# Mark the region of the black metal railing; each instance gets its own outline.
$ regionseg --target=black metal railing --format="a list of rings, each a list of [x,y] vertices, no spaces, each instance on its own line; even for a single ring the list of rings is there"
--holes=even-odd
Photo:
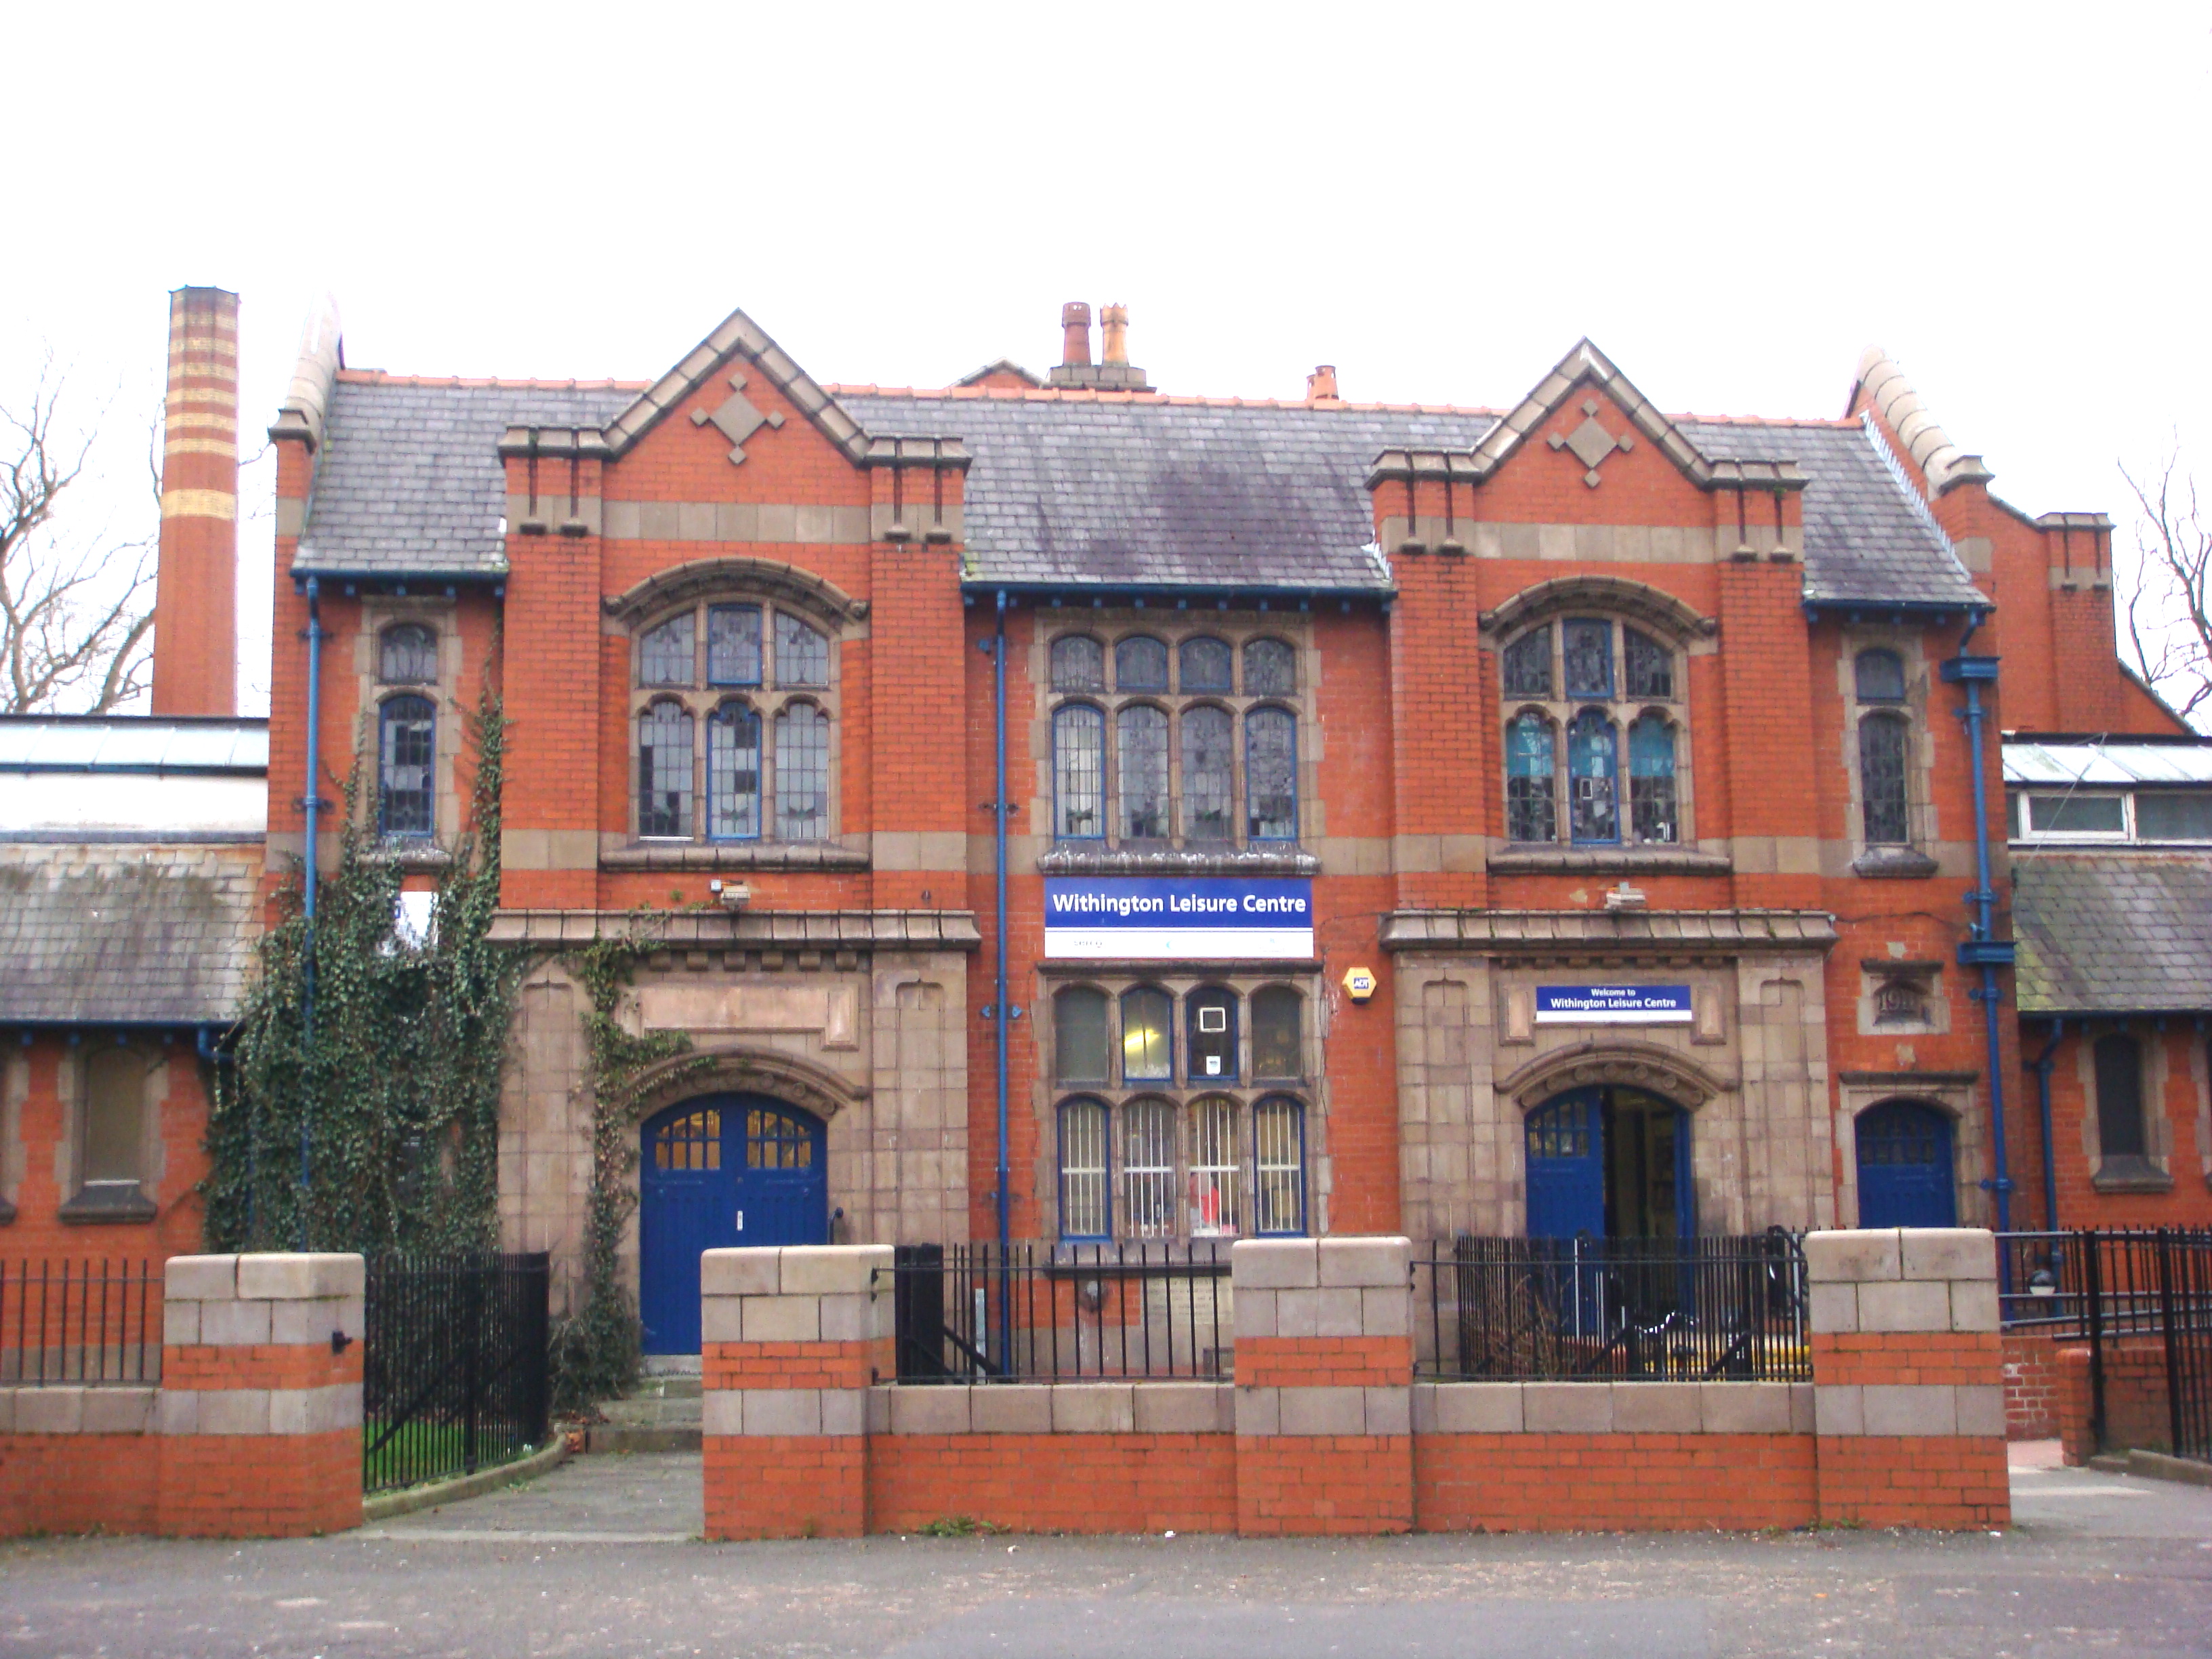
[[[550,1403],[548,1358],[550,1267],[547,1254],[370,1256],[367,1268],[363,1391],[363,1486],[371,1493],[466,1474],[520,1456],[548,1438]]]
[[[2005,1328],[2085,1343],[2089,1353],[2091,1435],[2100,1448],[2106,1443],[2106,1364],[2109,1346],[2124,1339],[2155,1339],[2163,1354],[2172,1449],[2179,1455],[2212,1460],[2212,1230],[2159,1229],[2000,1233],[2001,1310]]]
[[[993,1244],[899,1246],[892,1269],[900,1382],[1182,1378],[1225,1380],[1231,1375],[1233,1339],[1228,1243],[1198,1242],[1085,1245],[1015,1244],[1003,1253]]]
[[[1414,1261],[1416,1374],[1451,1380],[1811,1380],[1807,1335],[1804,1262],[1800,1238],[1778,1228],[1763,1235],[1671,1239],[1547,1239],[1462,1237],[1431,1244]]]
[[[163,1338],[163,1264],[101,1258],[98,1261],[0,1263],[0,1385],[149,1384],[159,1382]]]

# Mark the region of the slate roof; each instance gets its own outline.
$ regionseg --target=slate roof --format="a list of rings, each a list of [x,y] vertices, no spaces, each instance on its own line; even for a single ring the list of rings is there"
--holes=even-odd
[[[507,427],[515,424],[599,429],[636,401],[635,388],[366,380],[341,376],[332,387],[309,514],[293,568],[296,574],[381,574],[483,577],[506,574],[507,565],[500,525],[505,513],[504,471],[495,447]]]
[[[1816,604],[1984,605],[1987,604],[1918,497],[1893,473],[1875,440],[1861,427],[1679,420],[1677,428],[1711,459],[1795,459],[1806,475],[1804,599]]]
[[[988,583],[1133,586],[1146,585],[1389,592],[1388,564],[1373,551],[1373,509],[1364,475],[1385,447],[1469,448],[1496,423],[1489,414],[1218,404],[844,393],[837,400],[872,435],[959,435],[972,456],[963,500],[969,580]]]
[[[2047,851],[2014,854],[2014,932],[2017,945],[2016,982],[2019,1009],[2025,1015],[2212,1011],[2212,857],[2112,850]]]
[[[241,1002],[258,923],[257,889],[264,854],[258,842],[235,848],[0,844],[0,1024],[199,1024],[229,1021]]]

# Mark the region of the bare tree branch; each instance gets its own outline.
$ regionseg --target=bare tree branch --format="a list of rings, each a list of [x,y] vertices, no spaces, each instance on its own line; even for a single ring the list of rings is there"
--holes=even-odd
[[[2212,532],[2204,523],[2193,477],[2181,471],[2179,451],[2170,450],[2154,472],[2135,473],[2119,469],[2138,505],[2136,568],[2125,578],[2126,642],[2136,669],[2186,720],[2212,708]]]
[[[112,537],[105,526],[82,526],[82,512],[63,513],[81,502],[100,422],[73,428],[63,416],[67,380],[48,354],[26,399],[0,405],[0,713],[109,712],[145,690],[158,534],[159,448],[149,455],[155,496],[154,530],[132,537]]]

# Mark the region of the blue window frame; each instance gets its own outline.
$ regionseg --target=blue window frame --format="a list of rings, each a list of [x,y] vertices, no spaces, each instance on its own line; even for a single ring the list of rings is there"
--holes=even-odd
[[[1113,1227],[1110,1116],[1106,1104],[1094,1098],[1078,1098],[1063,1103],[1059,1110],[1060,1237],[1072,1242],[1093,1242],[1111,1239]]]
[[[1618,745],[1616,730],[1605,711],[1589,708],[1577,715],[1569,731],[1569,775],[1571,793],[1571,836],[1576,844],[1617,844],[1620,839],[1618,805]]]
[[[432,836],[434,827],[435,709],[429,699],[413,694],[386,698],[379,709],[379,830],[384,837],[416,840]]]

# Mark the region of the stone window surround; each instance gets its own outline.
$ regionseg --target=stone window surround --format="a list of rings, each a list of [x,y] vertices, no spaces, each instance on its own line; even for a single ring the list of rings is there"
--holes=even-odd
[[[59,1218],[75,1223],[151,1223],[158,1215],[155,1198],[166,1163],[161,1133],[162,1110],[171,1090],[167,1045],[153,1045],[134,1037],[118,1044],[108,1033],[89,1033],[66,1046],[57,1067],[57,1089],[61,1108],[62,1132],[54,1151],[56,1190],[64,1194]],[[96,1046],[120,1047],[146,1066],[140,1092],[139,1172],[135,1200],[89,1202],[82,1176],[90,1062]]]
[[[381,845],[384,855],[404,866],[441,866],[450,859],[449,848],[462,832],[464,806],[458,784],[458,768],[465,732],[457,690],[464,658],[456,600],[441,596],[414,597],[377,594],[362,599],[362,627],[354,644],[358,703],[362,713],[362,741],[366,749],[372,786],[381,770],[381,707],[391,697],[411,695],[429,698],[435,708],[434,827],[429,839],[402,838]],[[431,684],[387,684],[381,679],[381,644],[386,629],[401,623],[420,624],[433,631],[437,666],[436,679]],[[356,808],[359,827],[373,832],[377,823],[378,789],[364,789]]]
[[[1937,844],[1939,827],[1932,798],[1933,746],[1929,739],[1930,677],[1918,631],[1852,623],[1841,629],[1837,681],[1844,708],[1842,763],[1848,783],[1847,840],[1853,854],[1853,872],[1860,876],[1913,878],[1934,876],[1938,867],[1927,849]],[[1870,846],[1865,836],[1864,788],[1860,755],[1860,726],[1868,717],[1894,717],[1902,714],[1906,728],[1905,771],[1910,841],[1903,846]],[[1860,703],[1856,693],[1856,659],[1863,652],[1881,649],[1894,652],[1902,661],[1907,691],[1903,703]]]
[[[1528,857],[1561,854],[1612,860],[1667,861],[1695,847],[1695,790],[1687,667],[1695,643],[1670,615],[1653,610],[1632,612],[1595,595],[1587,605],[1575,605],[1569,597],[1533,606],[1520,623],[1488,647],[1496,659],[1491,672],[1500,699],[1498,798],[1505,837],[1490,861],[1493,871]],[[1616,731],[1616,820],[1623,834],[1616,843],[1577,843],[1571,835],[1571,788],[1566,736],[1576,715],[1585,708],[1602,708]],[[1506,764],[1513,721],[1530,711],[1548,720],[1553,732],[1555,837],[1547,842],[1510,840]],[[1664,719],[1674,741],[1675,836],[1669,843],[1633,842],[1628,729],[1647,712]],[[1614,695],[1604,699],[1566,697],[1564,657],[1565,623],[1585,619],[1607,621],[1613,628]],[[1551,645],[1553,696],[1547,700],[1513,696],[1504,691],[1505,656],[1522,637],[1545,626],[1553,629]],[[1631,627],[1668,651],[1672,664],[1673,696],[1668,699],[1632,698],[1626,695],[1626,633]]]
[[[1950,1001],[1944,988],[1945,963],[1937,960],[1868,957],[1860,963],[1859,992],[1855,1003],[1860,1035],[1909,1036],[1946,1034],[1952,1029]],[[1905,982],[1916,989],[1923,1000],[1923,1018],[1910,1020],[1882,1019],[1877,1008],[1880,991],[1893,982]]]
[[[1288,611],[1097,610],[1043,610],[1033,637],[1030,669],[1036,696],[1032,743],[1037,791],[1029,816],[1046,860],[1063,860],[1074,853],[1087,869],[1122,864],[1149,868],[1170,857],[1182,863],[1215,859],[1240,869],[1255,858],[1286,857],[1298,860],[1301,873],[1313,873],[1297,853],[1326,833],[1318,785],[1322,745],[1316,701],[1322,668],[1307,616]],[[1275,639],[1291,647],[1296,686],[1290,695],[1249,696],[1243,692],[1123,691],[1111,688],[1116,646],[1133,635],[1158,638],[1168,650],[1171,687],[1180,686],[1180,643],[1202,635],[1221,639],[1231,648],[1235,685],[1243,686],[1244,647],[1256,639]],[[1119,834],[1115,716],[1130,704],[1148,704],[1167,712],[1170,720],[1169,787],[1173,833],[1168,840],[1123,847]],[[1185,843],[1181,714],[1207,704],[1228,710],[1233,720],[1231,815],[1237,833],[1230,843]],[[1244,715],[1263,706],[1285,708],[1294,716],[1297,746],[1297,834],[1295,842],[1252,842],[1245,833],[1247,787]],[[1090,704],[1103,713],[1104,836],[1077,842],[1058,842],[1054,716],[1067,704]],[[1054,642],[1070,635],[1093,638],[1102,645],[1109,690],[1060,692],[1052,687],[1051,657]]]
[[[2160,1030],[2139,1029],[2136,1022],[2123,1019],[2090,1022],[2074,1045],[2081,1093],[2081,1144],[2093,1188],[2100,1191],[2124,1193],[2163,1192],[2173,1188],[2174,1131],[2166,1097],[2171,1071],[2167,1045]],[[2095,1062],[2095,1046],[2101,1037],[2118,1034],[2130,1036],[2137,1042],[2141,1065],[2139,1095],[2143,1121],[2145,1155],[2139,1164],[2123,1158],[2109,1167],[2102,1152]]]
[[[1072,1100],[1096,1099],[1109,1111],[1109,1166],[1119,1179],[1121,1106],[1139,1099],[1164,1099],[1177,1109],[1179,1180],[1187,1170],[1188,1108],[1201,1097],[1224,1097],[1238,1103],[1249,1177],[1251,1109],[1262,1099],[1279,1097],[1297,1100],[1303,1110],[1304,1212],[1307,1236],[1324,1233],[1330,1185],[1322,1055],[1327,998],[1309,963],[1283,964],[1289,971],[1194,972],[1185,964],[1158,964],[1161,973],[1085,962],[1048,972],[1037,990],[1034,1038],[1040,1079],[1036,1097],[1039,1133],[1035,1186],[1043,1237],[1060,1237],[1060,1107]],[[1171,995],[1175,1078],[1162,1081],[1061,1082],[1055,1078],[1055,995],[1063,989],[1085,988],[1103,991],[1108,998],[1109,1057],[1118,1051],[1121,994],[1140,987],[1154,987]],[[1207,987],[1228,989],[1238,998],[1240,1073],[1237,1079],[1188,1079],[1186,995]],[[1300,994],[1304,1078],[1255,1080],[1250,1074],[1250,1006],[1255,992],[1285,984]],[[1117,1229],[1122,1224],[1118,1188],[1113,1210]],[[1176,1240],[1187,1241],[1179,1206]]]
[[[1954,1189],[1960,1226],[1983,1224],[1972,1218],[1985,1206],[1980,1187],[1987,1158],[1975,1097],[1979,1072],[1938,1073],[1839,1071],[1836,1135],[1842,1182],[1838,1194],[1838,1227],[1859,1226],[1856,1127],[1858,1117],[1874,1106],[1903,1099],[1941,1111],[1951,1122]]]
[[[643,614],[626,630],[629,649],[625,784],[627,857],[604,861],[662,863],[652,855],[673,854],[682,862],[686,848],[749,864],[770,865],[786,854],[801,865],[840,864],[842,790],[842,648],[847,639],[846,618],[819,607],[744,588],[693,595]],[[653,704],[678,702],[692,718],[691,830],[686,836],[644,838],[640,835],[636,775],[638,733],[641,721]],[[827,823],[823,836],[803,842],[780,841],[774,834],[775,719],[782,708],[810,703],[828,718]],[[723,841],[708,838],[708,718],[729,704],[749,708],[759,718],[761,749],[761,834],[744,840]],[[708,608],[726,605],[757,605],[763,613],[763,681],[757,686],[713,686],[705,679]],[[774,659],[775,616],[785,611],[824,635],[830,644],[825,685],[782,687],[766,669]],[[694,682],[679,687],[642,684],[641,641],[654,628],[686,613],[694,615]]]

